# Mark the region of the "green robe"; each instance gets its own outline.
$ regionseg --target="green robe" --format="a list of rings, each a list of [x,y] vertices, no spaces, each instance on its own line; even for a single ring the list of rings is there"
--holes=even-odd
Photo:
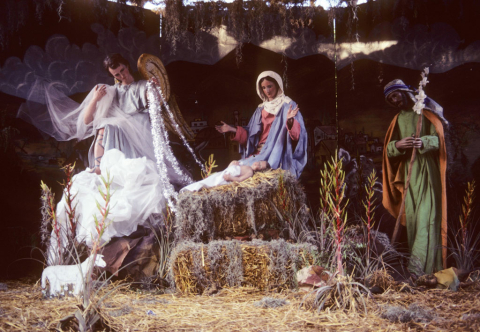
[[[412,173],[408,192],[405,203],[406,224],[408,240],[411,257],[409,264],[409,271],[419,275],[425,273],[429,274],[442,269],[441,235],[442,203],[441,198],[442,192],[438,150],[439,146],[439,139],[434,126],[429,120],[423,117],[420,136],[423,143],[422,148],[417,150],[416,158],[412,168]],[[402,138],[412,136],[416,131],[416,126],[419,115],[411,110],[406,111],[402,110],[399,114],[391,139],[387,146],[387,155],[389,159],[405,158],[404,174],[406,180],[412,149],[400,151],[395,147],[395,143]]]

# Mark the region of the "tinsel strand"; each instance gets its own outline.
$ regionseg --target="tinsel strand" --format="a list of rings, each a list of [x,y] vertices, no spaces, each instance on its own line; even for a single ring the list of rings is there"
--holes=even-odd
[[[147,85],[147,92],[149,103],[149,112],[151,120],[151,126],[155,156],[161,184],[163,185],[163,193],[168,205],[172,211],[176,212],[174,201],[177,197],[177,193],[171,183],[168,174],[167,159],[175,173],[181,177],[182,182],[191,183],[192,179],[181,170],[176,159],[173,154],[170,147],[168,137],[168,133],[165,127],[161,113],[161,99],[157,89],[156,90],[150,81]]]
[[[205,166],[199,161],[195,154],[193,150],[188,143],[185,137],[181,131],[180,127],[176,121],[174,115],[165,99],[162,91],[160,87],[157,87],[157,92],[159,92],[161,97],[161,101],[162,101],[165,108],[166,109],[172,124],[175,129],[176,132],[181,139],[185,147],[187,148],[194,158],[196,162],[203,171],[206,172]]]

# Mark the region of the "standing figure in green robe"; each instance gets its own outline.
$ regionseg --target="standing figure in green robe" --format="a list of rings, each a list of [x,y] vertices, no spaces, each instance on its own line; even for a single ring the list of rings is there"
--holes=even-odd
[[[386,85],[384,91],[387,102],[399,110],[389,127],[384,143],[383,162],[383,203],[385,207],[394,217],[398,218],[410,161],[413,149],[417,149],[416,157],[412,168],[410,181],[405,201],[405,210],[401,217],[402,224],[406,226],[408,242],[410,252],[409,271],[417,276],[425,273],[429,274],[446,268],[446,196],[445,187],[446,153],[443,127],[443,123],[448,124],[443,115],[443,110],[439,105],[429,98],[425,99],[425,108],[420,115],[413,111],[415,100],[414,95],[415,91],[411,89],[400,80],[394,80]],[[419,137],[415,137],[417,121],[422,116],[422,126]]]

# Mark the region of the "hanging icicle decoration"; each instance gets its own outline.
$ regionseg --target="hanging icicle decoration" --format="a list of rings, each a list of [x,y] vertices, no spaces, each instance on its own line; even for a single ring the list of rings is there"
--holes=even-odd
[[[355,90],[354,66],[354,62],[356,58],[356,56],[353,50],[353,46],[355,42],[359,44],[358,21],[358,9],[357,0],[349,0],[348,3],[351,8],[351,12],[350,15],[351,19],[348,23],[348,32],[349,38],[352,42],[350,44],[350,58],[351,80],[351,86],[350,90]]]
[[[336,28],[336,18],[334,15],[333,20],[333,24],[334,46],[334,57],[335,79],[335,117],[336,129],[336,133],[337,147],[339,143],[339,130],[338,109],[338,87],[337,66],[337,49]]]
[[[159,37],[162,38],[162,21],[163,17],[161,12],[160,11],[159,18]]]
[[[168,133],[163,119],[161,114],[162,110],[162,102],[165,103],[161,89],[154,82],[147,82],[147,95],[149,102],[149,112],[151,120],[151,126],[155,156],[161,183],[163,186],[163,193],[168,205],[174,213],[176,210],[174,202],[178,195],[170,181],[168,174],[171,168],[180,178],[183,183],[188,184],[192,182],[191,178],[181,170],[180,166],[171,149],[169,142]],[[193,151],[189,146],[182,134],[181,134],[184,143],[193,155]],[[177,129],[178,124],[177,125],[173,118],[172,122]],[[195,156],[194,156],[198,164],[199,162]]]

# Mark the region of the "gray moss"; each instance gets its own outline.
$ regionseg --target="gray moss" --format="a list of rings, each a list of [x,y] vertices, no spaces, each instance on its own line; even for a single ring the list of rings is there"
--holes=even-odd
[[[195,250],[191,251],[193,267],[192,271],[200,289],[206,289],[214,280],[210,280],[204,265],[206,259],[205,255],[203,251],[203,245],[199,245],[201,246]]]
[[[167,300],[162,298],[159,299],[155,298],[147,298],[145,299],[141,299],[132,301],[133,304],[150,304],[148,305],[157,304],[168,304],[171,302]]]
[[[432,310],[423,307],[416,303],[412,303],[406,308],[399,306],[385,306],[381,314],[381,317],[395,323],[407,323],[411,321],[418,323],[427,323],[433,320],[435,316]]]
[[[384,246],[385,250],[395,251],[394,247],[393,247],[389,238],[388,235],[382,232],[376,230],[372,230],[372,237],[382,245]]]
[[[461,319],[470,323],[476,323],[480,322],[480,313],[469,313],[467,314],[463,314]]]
[[[240,243],[236,241],[221,241],[226,242],[225,246],[227,255],[227,259],[228,265],[225,270],[226,272],[226,278],[227,284],[231,287],[236,286],[240,286],[243,281],[243,276],[244,272],[243,268],[242,259],[243,254],[241,248]]]
[[[255,302],[254,305],[255,307],[264,308],[277,308],[289,304],[289,302],[284,299],[280,299],[269,297],[264,297],[259,301]]]
[[[304,206],[306,199],[303,189],[297,180],[291,173],[279,170],[272,171],[274,176],[267,181],[260,181],[253,187],[241,187],[234,185],[226,186],[193,192],[184,192],[179,195],[177,202],[177,210],[175,218],[176,240],[181,241],[190,240],[207,242],[214,239],[223,239],[228,236],[233,236],[249,234],[257,234],[260,229],[277,228],[283,229],[283,225],[279,225],[276,212],[271,203],[278,203],[279,184],[282,183],[291,202],[287,208],[293,210],[295,216],[298,212],[298,219],[303,223],[307,221],[307,212],[299,207]],[[255,176],[261,177],[262,173]]]
[[[282,240],[275,240],[270,243],[269,247],[270,253],[269,255],[271,258],[269,269],[272,274],[278,278],[278,283],[291,283],[292,288],[296,287],[296,279],[295,275],[297,271],[297,266],[299,262],[298,256],[299,250],[295,246],[288,243]],[[290,266],[292,268],[285,268]]]
[[[132,308],[129,306],[127,305],[117,310],[112,310],[108,312],[110,316],[115,317],[119,317],[128,314],[132,311]]]
[[[208,265],[214,276],[225,275],[225,282],[229,287],[240,286],[243,281],[243,275],[242,252],[240,244],[238,241],[213,241],[208,244]]]

